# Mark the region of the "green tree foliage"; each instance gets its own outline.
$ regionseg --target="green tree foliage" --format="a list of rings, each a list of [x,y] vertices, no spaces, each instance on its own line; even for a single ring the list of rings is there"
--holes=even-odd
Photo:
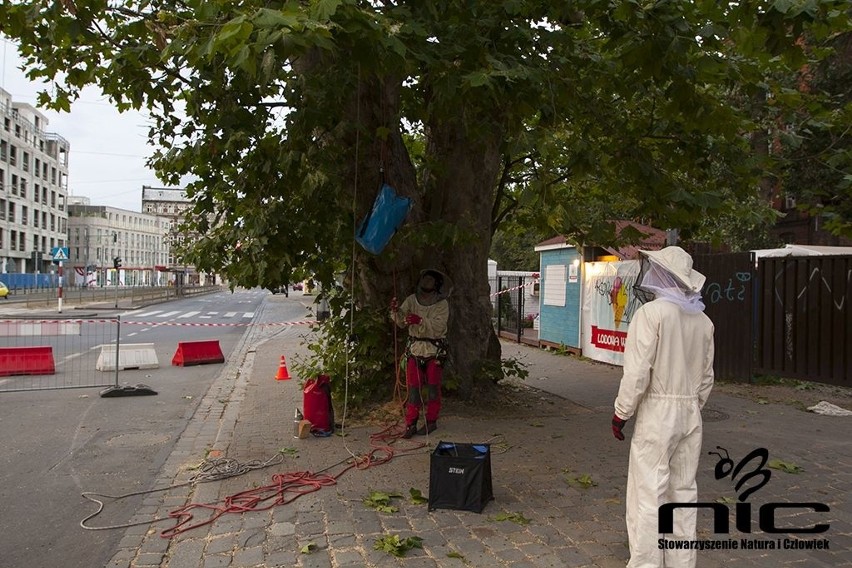
[[[538,271],[540,265],[539,254],[534,249],[537,244],[554,235],[542,236],[532,231],[528,228],[518,227],[511,227],[507,225],[497,230],[493,237],[490,258],[496,261],[499,270]]]
[[[97,84],[119,109],[145,109],[154,121],[149,136],[157,151],[151,163],[164,183],[193,179],[186,189],[196,204],[189,225],[204,236],[187,255],[201,270],[216,270],[234,284],[268,286],[306,275],[327,286],[339,279],[350,298],[337,306],[349,315],[383,313],[391,296],[408,294],[421,267],[435,266],[453,277],[450,368],[465,395],[484,382],[476,371],[499,359],[499,344],[491,327],[486,261],[494,231],[506,220],[535,227],[540,234],[571,235],[586,243],[612,232],[606,221],[619,217],[651,220],[657,227],[688,229],[723,207],[723,200],[751,195],[768,162],[752,151],[751,133],[765,129],[747,103],[768,96],[776,113],[787,104],[774,77],[785,77],[827,55],[823,49],[803,49],[802,36],[819,47],[848,23],[845,1],[785,0],[720,3],[715,0],[685,2],[588,0],[566,3],[543,0],[319,0],[291,1],[167,0],[112,3],[101,0],[20,0],[0,6],[0,29],[18,42],[31,79],[52,82],[39,103],[67,111],[83,86]],[[373,257],[353,244],[354,232],[384,180],[414,203],[406,223],[383,253]],[[391,368],[363,378],[390,387]],[[330,325],[348,326],[347,318],[332,318]]]
[[[781,133],[784,155],[788,160],[786,174],[781,180],[783,192],[795,197],[803,210],[815,215],[821,215],[826,221],[825,228],[836,235],[852,238],[852,132],[849,127],[852,123],[852,30],[831,39],[832,53],[826,60],[810,68],[803,69],[795,95],[802,99],[796,113],[787,120],[788,128]],[[812,104],[813,97],[826,104]],[[818,43],[814,48],[822,47]]]

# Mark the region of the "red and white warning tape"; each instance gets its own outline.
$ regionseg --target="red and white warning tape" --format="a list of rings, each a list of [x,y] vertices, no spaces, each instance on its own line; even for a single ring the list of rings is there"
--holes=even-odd
[[[497,292],[490,295],[490,297],[494,297],[514,291],[523,288],[531,286],[537,283],[539,279],[538,273],[531,275],[532,281],[524,284],[503,290]]]
[[[264,323],[200,323],[167,321],[159,322],[137,321],[122,321],[123,324],[132,325],[169,326],[212,327],[236,327],[259,326],[282,326],[313,325],[319,323],[317,320],[305,320],[301,321],[272,322]],[[36,324],[61,324],[65,323],[78,324],[83,323],[100,324],[113,323],[117,321],[116,319],[94,319],[32,320],[0,320],[0,325],[7,324],[16,324],[20,326]]]

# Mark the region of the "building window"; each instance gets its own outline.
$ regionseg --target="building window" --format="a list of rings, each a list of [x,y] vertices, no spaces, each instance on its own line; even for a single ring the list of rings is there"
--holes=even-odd
[[[543,305],[566,306],[566,301],[567,265],[549,265],[545,267],[544,282],[544,292]]]

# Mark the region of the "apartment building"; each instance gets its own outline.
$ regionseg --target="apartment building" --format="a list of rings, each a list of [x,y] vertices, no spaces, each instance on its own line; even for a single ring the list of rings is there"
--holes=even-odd
[[[176,274],[183,284],[212,284],[216,282],[215,274],[199,274],[193,265],[184,264],[177,254],[177,247],[186,242],[192,242],[198,238],[197,234],[180,232],[180,225],[185,219],[190,210],[192,203],[184,190],[175,188],[163,188],[153,187],[142,185],[142,211],[149,214],[169,219],[171,224],[167,242],[170,252],[168,262],[171,271]]]
[[[172,221],[168,218],[102,205],[91,205],[88,198],[71,196],[68,202],[68,236],[69,260],[65,265],[74,269],[73,285],[102,286],[122,285],[127,286],[153,286],[170,284],[168,236],[172,229]]]
[[[0,131],[0,273],[46,272],[51,269],[51,252],[53,248],[66,246],[67,224],[68,166],[70,143],[58,135],[47,131],[48,121],[43,114],[29,104],[15,102],[7,91],[0,89],[0,117],[2,124]]]

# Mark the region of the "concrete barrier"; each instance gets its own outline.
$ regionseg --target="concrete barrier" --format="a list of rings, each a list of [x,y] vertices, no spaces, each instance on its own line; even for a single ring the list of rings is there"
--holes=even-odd
[[[216,363],[224,363],[225,360],[219,344],[218,340],[207,340],[205,341],[179,342],[178,346],[172,361],[172,366],[186,366]]]
[[[159,368],[159,364],[153,343],[143,343],[141,344],[121,344],[119,349],[118,358],[118,366],[119,370],[131,369],[150,369]],[[115,345],[111,344],[103,344],[96,365],[96,370],[101,371],[116,371],[116,352]]]
[[[55,375],[55,363],[51,346],[32,346],[30,347],[0,347],[0,376],[31,375]]]

